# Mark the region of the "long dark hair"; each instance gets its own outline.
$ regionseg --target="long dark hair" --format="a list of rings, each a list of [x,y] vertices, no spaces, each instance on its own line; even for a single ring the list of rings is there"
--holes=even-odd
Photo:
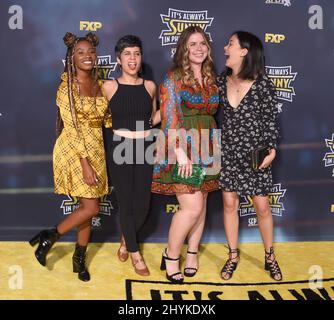
[[[67,47],[64,72],[68,73],[67,74],[67,86],[70,109],[74,126],[77,130],[77,121],[74,103],[73,90],[73,82],[76,75],[76,71],[73,59],[74,54],[76,45],[81,41],[87,41],[91,43],[94,48],[98,46],[99,42],[98,38],[95,34],[91,33],[86,34],[84,37],[78,37],[68,31],[63,38],[64,43]],[[58,107],[57,111],[56,134],[57,138],[60,134],[64,126],[60,115],[60,111]],[[93,74],[96,82],[98,78],[98,72],[97,68],[93,68]]]
[[[238,77],[245,80],[255,80],[256,78],[265,74],[265,59],[263,47],[261,40],[253,34],[245,31],[236,31],[230,36],[236,35],[238,39],[241,48],[244,49],[244,48],[248,50],[247,54],[244,58]],[[227,67],[226,73],[228,75],[232,74],[232,70]]]

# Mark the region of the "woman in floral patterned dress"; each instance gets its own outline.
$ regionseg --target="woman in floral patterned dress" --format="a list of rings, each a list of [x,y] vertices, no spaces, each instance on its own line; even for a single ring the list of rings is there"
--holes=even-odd
[[[183,275],[193,277],[198,269],[198,250],[204,227],[206,211],[206,201],[208,192],[219,189],[218,180],[220,165],[220,151],[218,146],[218,164],[215,171],[214,161],[212,155],[218,143],[214,143],[214,138],[217,137],[216,124],[214,117],[219,103],[218,89],[215,83],[210,43],[204,31],[199,27],[188,27],[181,35],[178,42],[172,70],[168,73],[160,87],[160,108],[162,121],[161,126],[162,140],[157,140],[157,164],[154,168],[152,187],[152,192],[167,195],[176,195],[181,208],[174,214],[169,231],[168,244],[162,256],[161,270],[166,270],[166,278],[174,283],[180,283],[184,280]],[[179,175],[183,177],[192,176],[193,166],[195,164],[208,171],[201,185],[191,185],[175,181],[172,176],[177,161],[179,165]],[[186,238],[188,242],[188,246],[185,267],[182,275],[179,264],[181,249]],[[173,137],[173,130],[178,130],[187,134],[193,133],[193,140],[181,135],[181,137]]]
[[[222,112],[222,168],[220,178],[220,185],[223,194],[224,210],[224,220],[225,230],[229,247],[229,258],[221,270],[222,279],[227,280],[231,278],[239,262],[238,235],[239,215],[238,217],[239,195],[251,196],[257,214],[258,222],[265,249],[265,269],[270,271],[271,277],[276,281],[282,280],[282,274],[274,255],[273,244],[273,223],[268,194],[272,187],[272,179],[271,164],[276,155],[277,141],[279,137],[279,130],[277,122],[277,116],[278,112],[274,85],[265,73],[263,47],[261,41],[255,36],[247,32],[239,31],[233,34],[224,49],[226,58],[226,71],[218,78],[218,82]],[[255,149],[264,146],[268,148],[270,154],[265,157],[258,170],[254,171],[251,166],[251,157],[250,152]]]

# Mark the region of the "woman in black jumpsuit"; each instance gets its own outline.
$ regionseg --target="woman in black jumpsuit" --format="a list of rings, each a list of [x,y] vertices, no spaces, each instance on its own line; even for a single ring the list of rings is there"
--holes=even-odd
[[[125,262],[128,258],[130,253],[132,264],[136,273],[142,276],[148,276],[150,272],[140,252],[138,241],[138,234],[146,219],[149,211],[154,157],[153,159],[154,144],[152,147],[153,136],[150,128],[160,121],[160,113],[156,109],[156,86],[153,81],[145,80],[139,76],[142,60],[142,42],[137,36],[128,35],[119,39],[115,48],[118,63],[121,69],[122,73],[118,79],[105,82],[103,88],[109,101],[109,106],[112,118],[112,139],[109,147],[111,155],[109,159],[108,164],[119,207],[119,215],[122,234],[120,246],[117,254],[120,261]]]

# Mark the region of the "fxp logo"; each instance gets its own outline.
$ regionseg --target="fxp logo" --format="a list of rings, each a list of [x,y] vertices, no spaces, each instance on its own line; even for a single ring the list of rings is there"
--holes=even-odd
[[[102,27],[102,23],[101,22],[87,21],[80,21],[80,30],[92,31],[96,31]]]
[[[281,34],[277,34],[267,33],[265,35],[265,42],[268,43],[273,43],[278,44],[285,40],[285,35]]]
[[[180,211],[180,206],[177,204],[167,204],[166,207],[166,213],[176,213],[179,209]]]

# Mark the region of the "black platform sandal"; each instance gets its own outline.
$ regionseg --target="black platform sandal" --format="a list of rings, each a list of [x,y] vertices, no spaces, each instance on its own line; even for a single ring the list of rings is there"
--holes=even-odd
[[[184,275],[188,277],[192,277],[195,276],[198,270],[198,268],[189,267],[185,267],[184,270]],[[187,251],[187,254],[190,254],[197,255],[197,252],[195,252]],[[193,272],[188,272],[191,271]]]
[[[183,277],[179,279],[178,279],[174,277],[180,274],[182,275],[182,273],[181,272],[177,272],[171,275],[168,275],[166,268],[166,260],[173,261],[178,261],[180,260],[180,256],[179,258],[172,258],[168,257],[167,250],[167,248],[166,247],[164,252],[165,254],[166,255],[162,254],[162,258],[161,263],[160,270],[166,270],[166,277],[170,282],[180,284],[184,282],[184,278]]]
[[[271,278],[272,278],[276,281],[280,281],[283,279],[282,274],[282,273],[278,264],[278,263],[275,258],[274,251],[273,247],[271,247],[269,252],[265,251],[265,270],[269,271],[270,273]],[[273,260],[271,259],[270,258],[271,255],[274,255],[274,259]]]
[[[239,262],[239,252],[240,253],[239,249],[231,249],[229,246],[229,258],[226,262],[221,270],[221,278],[224,280],[228,280],[232,278],[233,274],[233,273],[236,269]],[[231,258],[231,256],[233,253],[237,253],[237,256],[233,258]],[[223,274],[224,272],[227,276],[228,277],[224,277]],[[232,261],[236,259],[238,259],[235,263],[235,261]]]

